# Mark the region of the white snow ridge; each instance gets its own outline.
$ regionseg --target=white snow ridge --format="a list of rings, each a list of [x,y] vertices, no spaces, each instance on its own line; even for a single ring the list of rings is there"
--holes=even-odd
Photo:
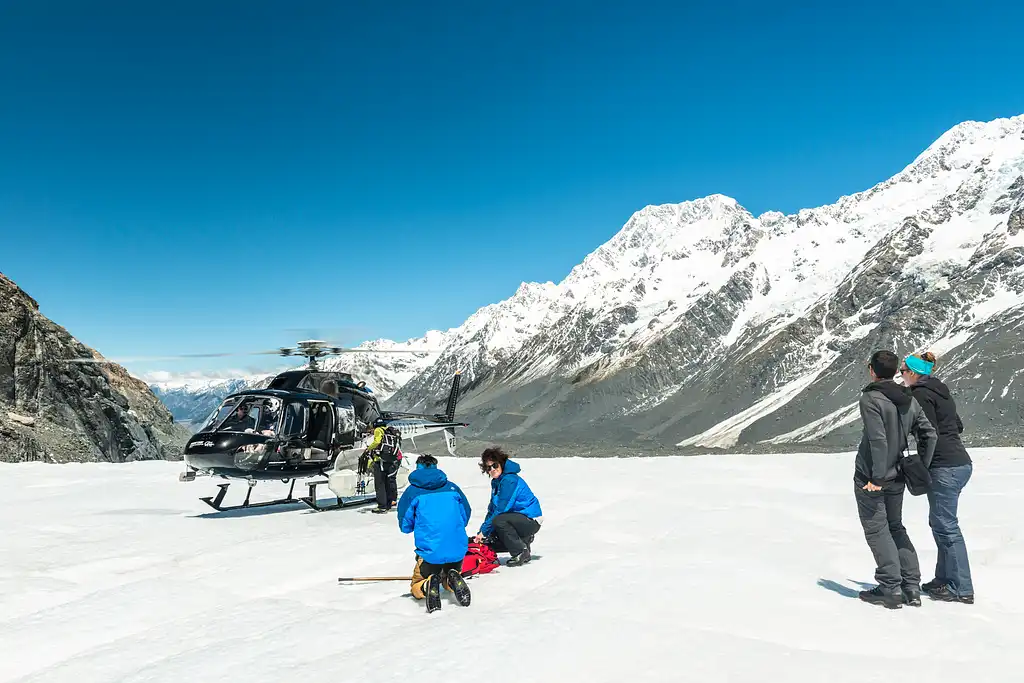
[[[177,683],[208,681],[279,683],[286,681],[539,682],[863,683],[893,681],[1014,683],[1024,670],[1024,593],[1017,590],[1024,567],[1024,519],[1019,510],[1024,490],[1024,449],[972,450],[976,474],[961,498],[960,513],[978,597],[975,605],[932,602],[894,612],[856,600],[856,591],[873,583],[873,561],[860,529],[853,497],[853,454],[521,460],[524,475],[542,501],[546,521],[534,544],[535,561],[471,579],[472,604],[464,609],[445,596],[442,611],[428,615],[403,581],[338,586],[337,576],[409,575],[413,562],[413,538],[399,533],[395,515],[372,515],[367,508],[315,513],[300,507],[215,514],[198,500],[213,483],[179,484],[177,462],[47,465],[36,463],[0,466],[0,683]],[[485,513],[489,487],[473,460],[444,458],[440,464],[473,504],[472,533]],[[927,525],[927,500],[907,497],[903,518],[919,551],[925,580],[932,578],[936,550]]]

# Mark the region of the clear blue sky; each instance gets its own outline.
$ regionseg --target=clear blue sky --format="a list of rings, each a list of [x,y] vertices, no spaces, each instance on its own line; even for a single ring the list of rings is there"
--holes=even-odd
[[[731,195],[756,214],[769,209],[791,212],[861,190],[896,173],[945,130],[965,119],[985,120],[1024,113],[1024,91],[1017,29],[1024,24],[1024,3],[894,2],[856,4],[729,2],[347,2],[12,0],[0,6],[0,269],[40,301],[43,312],[109,357],[268,348],[306,336],[288,328],[351,329],[337,341],[354,344],[376,336],[402,339],[457,325],[478,308],[511,295],[522,280],[558,280],[646,204],[682,201],[717,192]],[[249,360],[127,365],[134,371],[239,366]]]

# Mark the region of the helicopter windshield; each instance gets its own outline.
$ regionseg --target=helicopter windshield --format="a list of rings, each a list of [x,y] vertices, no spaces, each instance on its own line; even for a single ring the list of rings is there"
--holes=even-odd
[[[252,396],[228,398],[207,422],[200,431],[229,431],[258,433],[268,436],[274,436],[279,434],[282,402],[276,397]]]

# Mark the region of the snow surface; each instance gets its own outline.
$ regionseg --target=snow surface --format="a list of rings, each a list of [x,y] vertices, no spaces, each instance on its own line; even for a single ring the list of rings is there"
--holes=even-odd
[[[178,483],[179,462],[0,466],[0,507],[4,521],[0,553],[0,681],[103,683],[214,681],[444,681],[658,681],[830,683],[910,680],[942,683],[1019,681],[1024,664],[1024,595],[1017,589],[1024,566],[1024,449],[972,450],[977,468],[959,506],[979,599],[974,606],[926,601],[920,609],[887,610],[855,600],[856,591],[873,580],[873,562],[860,528],[853,499],[853,454],[522,460],[523,473],[544,504],[545,523],[535,542],[535,562],[472,579],[473,604],[463,609],[446,597],[442,611],[428,616],[403,582],[337,585],[338,575],[403,575],[412,571],[413,538],[399,533],[395,516],[367,514],[368,508],[314,514],[301,507],[215,514],[196,498],[214,492],[212,482]],[[444,458],[441,465],[468,495],[474,507],[472,532],[486,511],[488,484],[471,459]],[[904,519],[920,553],[925,579],[930,579],[936,551],[927,524],[927,500],[907,497]]]

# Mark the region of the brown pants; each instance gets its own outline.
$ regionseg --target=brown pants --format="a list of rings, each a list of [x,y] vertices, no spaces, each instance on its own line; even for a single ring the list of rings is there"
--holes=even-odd
[[[426,562],[421,558],[417,556],[417,560],[414,570],[410,586],[412,595],[417,599],[424,599],[426,587],[427,579],[434,574],[440,573],[442,578],[442,587],[451,591],[447,578],[448,570],[453,569],[456,571],[461,571],[462,562],[457,562],[440,565],[433,564]]]

